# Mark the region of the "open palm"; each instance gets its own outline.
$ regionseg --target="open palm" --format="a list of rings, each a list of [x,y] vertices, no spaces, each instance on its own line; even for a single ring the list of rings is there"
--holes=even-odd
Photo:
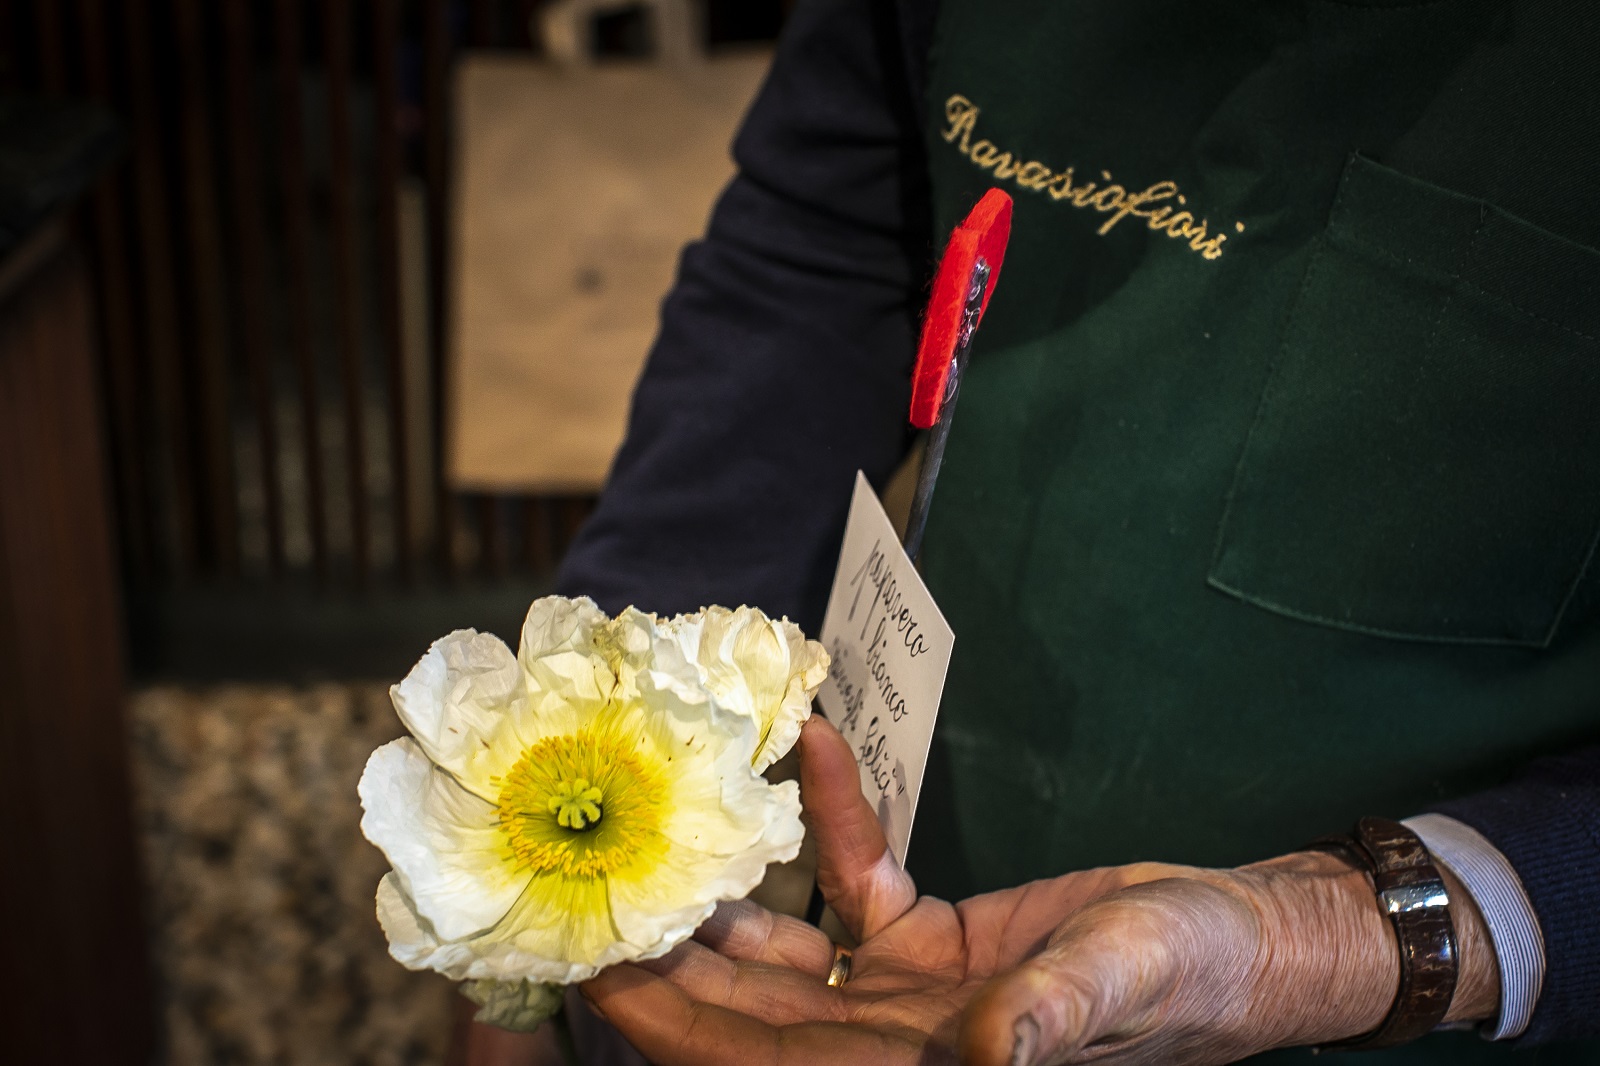
[[[826,986],[834,945],[819,929],[744,901],[726,904],[685,944],[658,961],[615,967],[585,985],[585,994],[652,1062],[789,1066],[829,1061],[883,1064],[955,1061],[959,1027],[969,1002],[990,979],[1039,954],[1065,920],[1084,905],[1137,882],[1169,876],[1170,868],[1153,865],[1082,872],[971,898],[955,904],[916,895],[914,885],[889,854],[871,809],[860,796],[853,759],[842,737],[821,722],[807,728],[802,789],[819,848],[819,881],[833,909],[858,941],[852,979],[840,989]]]

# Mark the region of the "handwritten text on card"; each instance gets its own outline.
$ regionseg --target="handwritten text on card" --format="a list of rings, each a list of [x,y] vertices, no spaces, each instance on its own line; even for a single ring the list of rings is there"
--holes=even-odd
[[[855,750],[864,793],[874,803],[895,857],[904,862],[954,635],[900,545],[892,526],[864,475],[858,474],[843,545],[822,631],[822,640],[833,660],[829,678],[817,696],[826,712]]]

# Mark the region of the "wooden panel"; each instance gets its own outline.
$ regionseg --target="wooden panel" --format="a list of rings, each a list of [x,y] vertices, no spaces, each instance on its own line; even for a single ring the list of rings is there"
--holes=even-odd
[[[0,960],[0,987],[6,988],[6,1061],[143,1065],[152,1060],[153,1020],[126,762],[121,649],[102,437],[94,378],[93,321],[85,270],[75,257],[57,251],[0,300],[0,675],[8,680],[0,689],[0,835],[7,843],[7,875],[0,878],[0,913],[14,916]],[[90,1016],[81,989],[86,974],[95,988]]]

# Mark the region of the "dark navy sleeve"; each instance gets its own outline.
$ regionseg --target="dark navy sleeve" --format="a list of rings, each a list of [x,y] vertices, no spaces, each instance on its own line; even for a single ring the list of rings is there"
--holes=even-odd
[[[1518,778],[1501,787],[1434,808],[1474,828],[1498,848],[1516,870],[1540,923],[1547,962],[1544,981],[1531,1021],[1517,1045],[1600,1036],[1600,747],[1534,762]]]
[[[907,449],[908,381],[931,246],[926,165],[903,19],[894,0],[809,0],[792,14],[771,72],[734,144],[738,175],[719,199],[704,239],[685,250],[675,285],[664,302],[660,333],[633,398],[628,431],[594,515],[578,537],[557,577],[559,592],[592,596],[609,612],[631,604],[663,614],[745,602],[794,619],[812,631],[820,622],[857,468],[881,487]]]

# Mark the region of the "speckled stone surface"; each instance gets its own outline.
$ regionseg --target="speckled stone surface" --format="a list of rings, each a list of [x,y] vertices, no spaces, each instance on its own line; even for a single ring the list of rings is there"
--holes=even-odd
[[[232,686],[197,690],[155,686],[134,695],[130,714],[149,907],[170,1066],[289,1064],[296,1066],[388,1066],[444,1062],[455,992],[437,975],[411,973],[390,959],[374,916],[373,891],[387,863],[360,834],[356,785],[369,752],[402,732],[383,686],[340,684],[301,689]]]

